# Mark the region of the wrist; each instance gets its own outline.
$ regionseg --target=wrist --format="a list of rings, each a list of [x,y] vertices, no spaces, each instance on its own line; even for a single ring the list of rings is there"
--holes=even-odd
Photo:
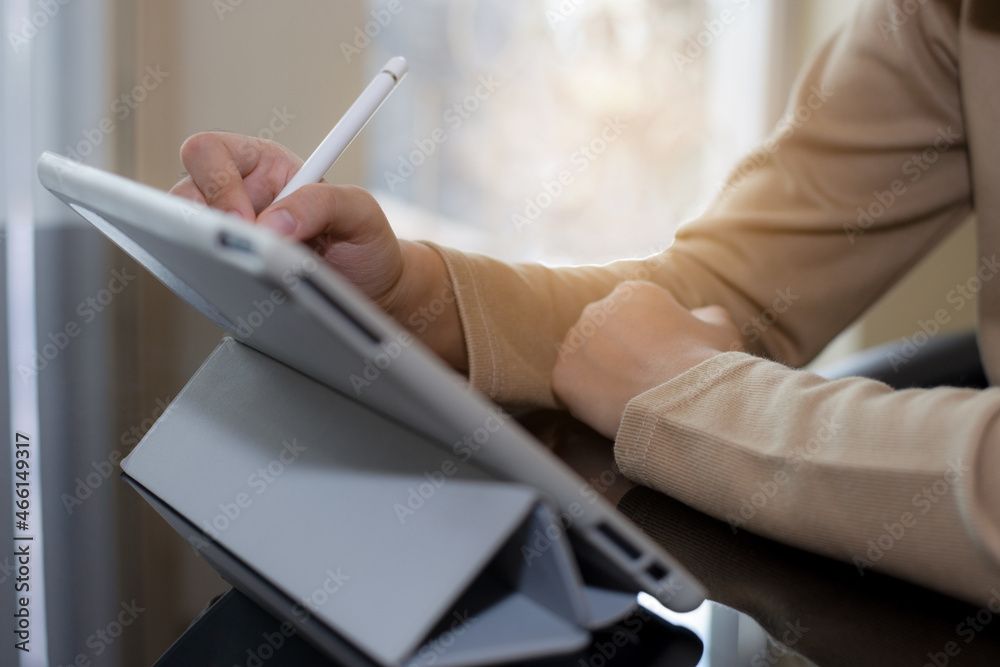
[[[445,262],[437,251],[425,244],[409,241],[401,241],[402,267],[400,279],[390,304],[386,306],[386,311],[405,328],[415,335],[445,361],[462,373],[468,370],[467,352],[454,290]]]
[[[688,350],[687,352],[675,358],[671,371],[665,382],[673,379],[698,366],[706,361],[723,353],[723,351],[707,346],[699,346]]]

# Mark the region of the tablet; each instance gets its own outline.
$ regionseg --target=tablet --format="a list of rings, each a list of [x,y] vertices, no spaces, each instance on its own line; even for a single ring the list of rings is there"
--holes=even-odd
[[[623,590],[647,592],[669,608],[684,612],[698,607],[705,597],[702,587],[670,557],[556,457],[457,374],[304,245],[236,217],[47,152],[38,160],[40,182],[177,294],[234,339],[410,429],[447,451],[501,479],[514,481],[535,489],[556,515],[573,518],[565,523],[577,556],[597,566],[607,579]]]

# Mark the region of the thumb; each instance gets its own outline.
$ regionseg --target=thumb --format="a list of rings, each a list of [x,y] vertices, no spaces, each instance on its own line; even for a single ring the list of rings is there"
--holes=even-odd
[[[382,219],[381,210],[373,198],[361,189],[353,186],[332,185],[322,182],[305,186],[270,206],[258,216],[258,224],[301,241],[308,241],[320,235],[326,235],[335,239],[362,243],[383,231],[380,223]]]

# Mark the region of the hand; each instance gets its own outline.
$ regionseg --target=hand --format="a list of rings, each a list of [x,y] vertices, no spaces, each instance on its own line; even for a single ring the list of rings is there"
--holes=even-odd
[[[608,297],[587,306],[562,343],[552,377],[554,394],[574,416],[609,438],[616,436],[627,402],[647,390],[665,383],[704,361],[725,351],[742,350],[742,341],[738,329],[725,309],[715,306],[689,311],[681,306],[668,291],[652,283],[640,282],[621,283]]]
[[[174,186],[171,193],[230,212],[306,244],[404,326],[409,316],[450,288],[444,262],[434,250],[423,245],[398,240],[376,200],[361,188],[320,182],[303,187],[277,203],[272,202],[304,162],[287,148],[273,142],[236,134],[215,132],[192,135],[181,148],[181,159],[189,175]],[[460,370],[467,369],[467,355],[456,305],[452,304],[419,337],[447,361]]]

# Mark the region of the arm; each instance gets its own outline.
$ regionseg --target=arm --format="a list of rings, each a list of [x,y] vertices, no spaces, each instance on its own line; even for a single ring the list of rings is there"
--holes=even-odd
[[[733,530],[747,529],[780,541],[854,564],[860,577],[872,571],[892,574],[981,605],[1000,577],[997,523],[1000,507],[995,489],[1000,463],[1000,389],[979,390],[947,389],[894,391],[882,383],[859,378],[831,381],[741,353],[724,353],[633,399],[628,405],[618,433],[615,456],[624,474],[729,523]]]
[[[1000,485],[995,484],[1000,468],[1000,388],[981,391],[950,389],[895,391],[883,384],[857,377],[833,382],[770,361],[724,350],[666,299],[653,308],[625,306],[615,320],[597,330],[578,353],[556,364],[555,390],[576,414],[597,416],[591,423],[608,435],[617,434],[615,456],[624,474],[729,523],[734,531],[745,529],[854,564],[859,577],[874,571],[886,572],[983,605],[1000,576]],[[809,253],[810,243],[795,243],[787,261],[800,265],[800,249],[828,279],[815,293],[827,294],[836,309],[848,310],[835,292],[856,282],[852,269],[872,279],[887,276],[900,265],[883,238],[903,247],[934,229],[928,221],[948,210],[965,213],[967,194],[947,205],[968,187],[945,188],[950,174],[941,174],[940,191],[903,190],[894,206],[880,216],[883,221],[908,208],[908,195],[924,201],[924,222],[914,219],[894,220],[890,227],[848,228],[855,246],[874,241],[892,269],[886,271],[879,256],[862,249],[863,262],[854,268],[835,245],[828,256]],[[800,318],[798,305],[779,318],[775,349],[806,350],[812,337],[787,334],[824,329]],[[708,351],[675,367],[650,365],[647,360],[666,358],[664,330],[672,345]],[[601,418],[601,410],[609,401],[620,416],[625,396],[632,396],[619,422]],[[615,392],[615,377],[635,378],[631,388]],[[921,18],[935,26],[943,18],[929,13]],[[814,310],[806,314],[820,321],[828,314]],[[965,177],[965,165],[947,165]],[[830,275],[824,272],[828,263],[840,268]],[[581,329],[587,313],[570,333]],[[938,173],[930,167],[922,179]]]
[[[731,312],[749,351],[796,366],[806,363],[970,214],[970,188],[957,74],[957,12],[952,3],[928,2],[912,20],[884,39],[878,22],[887,18],[884,0],[867,2],[851,24],[824,48],[800,82],[789,109],[793,122],[782,122],[764,146],[736,169],[724,193],[704,215],[680,229],[673,245],[664,254],[642,262],[620,262],[605,266],[554,270],[532,265],[512,266],[484,257],[441,250],[455,286],[468,347],[471,383],[501,402],[553,405],[550,377],[563,339],[586,305],[604,297],[622,280],[649,280],[668,290],[687,309],[719,304]]]
[[[459,369],[467,363],[472,383],[506,403],[554,404],[551,376],[564,338],[586,307],[628,280],[651,280],[688,309],[719,303],[732,313],[748,347],[791,364],[804,363],[968,214],[970,197],[957,82],[956,3],[930,0],[904,26],[882,38],[877,21],[886,21],[885,3],[871,0],[846,31],[827,46],[800,85],[793,111],[820,94],[808,122],[779,131],[762,153],[739,168],[724,196],[699,220],[683,228],[666,254],[648,260],[563,270],[508,265],[482,257],[397,242],[377,206],[354,190],[322,184],[305,188],[274,206],[269,204],[299,163],[270,144],[253,141],[249,157],[219,136],[187,144],[182,158],[192,174],[175,191],[280,229],[276,216],[284,210],[293,220],[286,233],[317,244],[317,250],[404,324],[437,294],[454,292],[458,301],[420,335]],[[720,517],[738,511],[757,474],[786,471],[805,435],[819,434],[823,410],[843,410],[831,418],[859,420],[837,431],[836,449],[802,467],[784,499],[766,505],[748,526],[800,545],[845,558],[879,534],[867,534],[914,499],[909,483],[947,474],[948,457],[961,451],[964,463],[983,473],[1000,465],[991,437],[992,390],[966,405],[969,395],[947,390],[882,396],[878,385],[861,380],[827,383],[773,363],[724,350],[679,375],[633,393],[618,434],[616,455],[630,475]],[[955,570],[961,594],[970,596],[968,573],[983,574],[987,566],[968,535],[974,535],[998,554],[995,519],[1000,513],[998,493],[965,472],[900,544],[883,562],[888,571],[915,577],[935,554]],[[761,327],[768,309],[785,311]],[[929,149],[936,163],[915,161]],[[870,218],[859,218],[857,207],[867,208]],[[915,553],[927,545],[932,555]]]
[[[981,392],[952,389],[895,392],[880,383],[859,379],[832,381],[710,344],[708,332],[692,333],[689,349],[708,352],[651,379],[643,359],[673,357],[665,345],[686,346],[682,332],[666,330],[683,315],[666,301],[656,308],[669,315],[652,319],[647,304],[629,321],[621,311],[563,362],[557,350],[579,330],[585,305],[607,295],[619,281],[637,278],[655,281],[688,309],[718,302],[734,314],[745,341],[754,351],[797,365],[808,360],[970,212],[970,196],[957,80],[956,17],[942,2],[924,5],[918,18],[884,40],[877,25],[886,4],[872,1],[824,51],[802,82],[792,109],[807,107],[813,90],[830,91],[829,98],[799,128],[781,130],[760,156],[741,165],[722,198],[700,219],[681,230],[672,249],[648,262],[555,271],[533,266],[510,267],[484,258],[443,251],[459,295],[473,383],[501,400],[548,400],[548,368],[555,367],[556,393],[577,413],[611,436],[617,429],[616,458],[627,476],[730,523],[855,565],[860,577],[874,570],[890,573],[982,605],[1000,574],[997,522],[1000,500],[994,478],[1000,467],[1000,434],[996,434],[1000,389]],[[622,399],[607,390],[619,376],[639,377],[621,420],[601,420],[600,406]],[[640,329],[643,320],[656,322],[654,331]],[[770,307],[778,318],[762,317]]]
[[[794,122],[782,123],[768,142],[735,171],[723,195],[702,218],[681,228],[672,247],[660,256],[605,266],[553,270],[535,265],[514,265],[432,246],[398,241],[375,200],[361,189],[324,183],[308,186],[273,205],[273,199],[303,161],[273,142],[221,133],[197,134],[186,142],[180,155],[189,174],[172,192],[235,213],[313,246],[329,262],[457,369],[468,371],[472,384],[504,404],[555,405],[550,379],[562,341],[587,304],[603,298],[624,280],[649,280],[666,289],[689,310],[716,303],[732,313],[750,351],[796,365],[806,362],[968,214],[970,195],[956,72],[956,3],[930,0],[910,22],[883,38],[877,23],[886,20],[883,0],[870,0],[848,29],[826,47],[802,81],[790,109]],[[420,318],[420,310],[442,302],[445,309],[433,318]],[[858,217],[859,206],[872,211],[872,218]],[[919,156],[926,151],[936,159],[932,166]]]

